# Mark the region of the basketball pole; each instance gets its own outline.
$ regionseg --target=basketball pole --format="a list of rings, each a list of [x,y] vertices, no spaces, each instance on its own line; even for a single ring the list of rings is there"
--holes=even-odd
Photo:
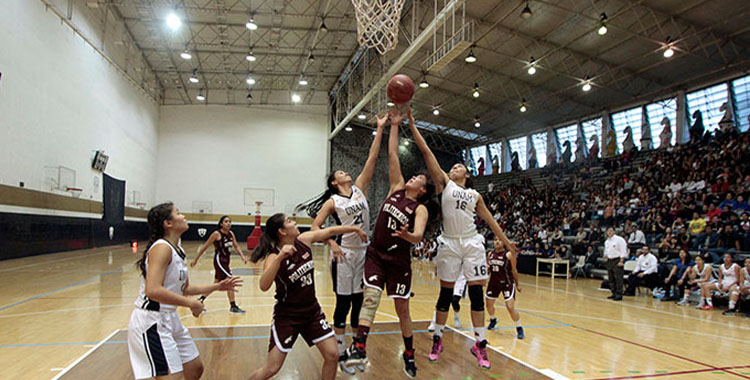
[[[454,10],[457,7],[465,1],[463,0],[451,0],[422,32],[417,37],[414,41],[402,54],[387,71],[365,95],[336,127],[329,135],[329,140],[331,140],[362,110],[386,83],[393,76],[408,62],[429,39],[437,28]]]

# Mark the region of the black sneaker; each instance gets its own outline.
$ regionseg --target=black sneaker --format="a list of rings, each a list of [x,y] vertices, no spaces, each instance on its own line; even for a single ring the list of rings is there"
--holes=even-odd
[[[404,351],[402,358],[403,358],[405,367],[404,368],[405,373],[411,378],[416,377],[417,369],[415,362],[415,356],[414,354],[415,350],[409,351]]]
[[[729,309],[723,312],[722,311],[722,315],[733,315],[737,313],[737,310],[735,309]]]
[[[496,327],[498,320],[497,318],[492,318],[491,317],[490,322],[487,328],[488,330],[492,330]]]
[[[347,357],[345,364],[347,366],[358,365],[362,365],[367,364],[368,360],[366,355],[365,346],[364,344],[354,341],[351,345],[346,351],[345,354]]]
[[[237,306],[231,306],[230,309],[230,313],[237,314],[244,314],[246,313],[245,310],[242,309]]]

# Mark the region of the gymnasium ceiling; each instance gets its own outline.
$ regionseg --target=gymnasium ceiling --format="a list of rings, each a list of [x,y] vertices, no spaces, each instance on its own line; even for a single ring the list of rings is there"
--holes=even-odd
[[[678,89],[747,72],[750,67],[750,0],[530,0],[531,18],[520,18],[526,0],[468,0],[467,16],[477,22],[474,52],[479,60],[473,64],[464,63],[465,52],[440,71],[427,74],[430,88],[418,91],[413,103],[418,117],[432,123],[465,130],[493,138],[513,135],[590,115],[635,102],[655,100]],[[195,97],[202,88],[208,104],[290,105],[292,91],[302,94],[302,104],[327,105],[334,85],[357,51],[356,26],[351,0],[102,0],[85,2],[87,11],[100,23],[111,19],[122,24],[123,41],[131,40],[135,55],[142,55],[143,69],[151,74],[153,91],[162,104],[201,104]],[[411,28],[411,12],[418,7],[418,23],[423,29],[432,19],[433,0],[408,1],[401,29]],[[418,81],[421,76],[421,63],[431,51],[433,45],[427,42],[402,70]],[[176,10],[184,25],[175,32],[166,27],[164,20],[170,10]],[[398,49],[386,55],[386,61],[394,61],[409,44],[402,32]],[[676,54],[668,60],[663,56],[668,36],[674,44]],[[597,33],[603,11],[607,16],[608,33],[602,36]],[[528,62],[533,55],[538,69],[534,76],[527,74]],[[251,14],[259,29],[250,32],[245,25]],[[581,83],[588,76],[594,89],[583,93]],[[470,93],[475,82],[479,84],[481,96],[475,100]],[[189,83],[189,78],[196,69],[200,84]],[[181,59],[180,52],[188,48],[193,59]],[[528,112],[519,113],[521,100],[525,98]],[[479,116],[483,126],[474,129],[473,118]],[[442,114],[433,117],[431,109],[438,104]],[[254,85],[245,84],[249,73],[257,81]],[[246,61],[250,49],[257,58],[255,62]],[[306,87],[297,83],[302,75],[309,83]],[[319,28],[324,19],[327,31]]]

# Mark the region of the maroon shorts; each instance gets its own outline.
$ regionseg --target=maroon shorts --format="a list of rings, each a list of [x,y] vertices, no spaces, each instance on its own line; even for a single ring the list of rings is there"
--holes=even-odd
[[[281,352],[286,353],[290,352],[299,334],[301,334],[306,343],[311,346],[326,339],[335,335],[318,304],[317,311],[312,314],[303,313],[303,315],[295,314],[286,314],[282,316],[275,317],[271,327],[271,334],[268,351],[271,351],[276,346]]]
[[[231,270],[229,266],[230,260],[229,256],[221,254],[215,253],[213,262],[215,275],[215,280],[221,281],[232,276]]]
[[[505,301],[509,301],[515,299],[515,283],[507,281],[503,282],[495,280],[491,277],[487,286],[486,297],[490,299],[496,299],[502,297]]]
[[[402,298],[409,299],[411,292],[411,282],[412,274],[409,255],[385,254],[370,246],[367,250],[364,268],[364,282],[365,286],[379,289],[381,291],[386,290],[389,297],[396,298]]]

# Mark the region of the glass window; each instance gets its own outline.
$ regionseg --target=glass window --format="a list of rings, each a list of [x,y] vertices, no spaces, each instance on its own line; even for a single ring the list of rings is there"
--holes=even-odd
[[[559,151],[561,159],[565,151],[565,142],[569,141],[571,145],[571,160],[575,160],[575,152],[577,148],[576,139],[577,141],[577,126],[578,125],[574,124],[566,127],[559,128],[555,131],[557,135],[558,141],[560,145],[560,151]]]
[[[738,123],[741,131],[747,131],[750,127],[750,120],[747,119],[750,115],[750,76],[745,76],[747,77],[740,78],[732,82],[733,90],[735,98],[735,103],[736,107],[735,111],[739,120]]]
[[[646,108],[649,123],[651,127],[653,146],[657,149],[661,143],[660,135],[664,127],[661,125],[661,121],[666,117],[670,120],[672,136],[671,141],[672,145],[675,145],[677,140],[676,126],[677,106],[676,98],[670,98],[647,105]]]
[[[490,153],[492,161],[496,160],[496,164],[498,167],[498,171],[502,171],[501,165],[502,161],[502,145],[501,141],[496,143],[490,144],[488,146]],[[494,173],[492,174],[496,174],[498,173]]]
[[[517,138],[508,141],[511,149],[511,161],[512,159],[513,153],[518,153],[519,163],[522,169],[525,170],[528,165],[527,159],[526,140],[526,136]]]
[[[602,122],[602,118],[595,118],[597,119],[588,120],[581,123],[584,135],[586,141],[587,147],[591,147],[593,143],[591,141],[592,136],[596,135],[599,142],[599,151],[598,156],[601,156],[601,136]]]
[[[625,129],[629,126],[631,127],[633,140],[636,147],[640,148],[642,116],[641,107],[637,107],[635,108],[612,114],[612,124],[617,136],[617,144],[620,152],[624,152],[623,145],[626,136]]]
[[[533,144],[536,151],[537,162],[539,168],[546,166],[546,162],[547,134],[546,132],[542,132],[531,136],[532,138]]]
[[[487,166],[485,150],[486,150],[486,146],[476,146],[478,147],[473,147],[469,149],[471,159],[470,163],[472,168],[473,168],[472,172],[476,175],[484,175],[484,173],[479,173],[480,161],[479,163],[480,158],[483,158],[485,162],[485,171]]]
[[[687,99],[687,105],[690,116],[689,124],[692,125],[694,122],[692,115],[697,109],[702,112],[704,128],[708,131],[713,131],[719,127],[718,122],[722,119],[724,112],[720,110],[722,104],[727,101],[727,86],[725,82],[717,85],[693,92],[686,95]]]

